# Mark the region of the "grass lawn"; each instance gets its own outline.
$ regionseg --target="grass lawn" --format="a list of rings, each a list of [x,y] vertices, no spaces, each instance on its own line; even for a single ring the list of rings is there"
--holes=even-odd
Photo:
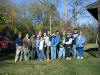
[[[72,58],[72,60],[59,59],[55,60],[45,61],[41,61],[37,60],[28,62],[23,62],[25,61],[14,63],[14,54],[12,54],[1,56],[0,54],[0,75],[100,75],[100,59],[95,57],[97,56],[97,45],[95,44],[88,44],[90,45],[86,45],[85,50],[85,56],[83,60],[75,59],[77,58]]]

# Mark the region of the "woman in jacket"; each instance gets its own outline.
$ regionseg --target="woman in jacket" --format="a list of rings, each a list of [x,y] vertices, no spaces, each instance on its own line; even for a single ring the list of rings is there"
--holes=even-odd
[[[55,34],[52,34],[51,43],[51,57],[52,61],[54,59],[56,59],[56,49],[59,42],[59,41]]]
[[[80,31],[78,37],[76,39],[76,46],[78,50],[78,57],[76,58],[81,59],[83,59],[84,53],[85,42],[86,38],[85,40],[85,35],[83,34],[81,30]]]

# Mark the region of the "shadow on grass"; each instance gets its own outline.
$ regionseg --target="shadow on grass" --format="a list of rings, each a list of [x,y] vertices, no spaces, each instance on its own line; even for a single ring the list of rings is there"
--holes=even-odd
[[[86,52],[92,56],[96,58],[97,58],[98,48],[90,48],[84,51]]]
[[[15,56],[15,53],[0,53],[0,61],[9,60],[14,60]]]

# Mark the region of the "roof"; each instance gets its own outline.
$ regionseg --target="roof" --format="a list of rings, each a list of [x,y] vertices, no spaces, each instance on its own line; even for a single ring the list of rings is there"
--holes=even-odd
[[[100,6],[100,0],[96,1],[96,2],[91,4],[86,7],[88,9],[92,9],[99,8]]]
[[[86,8],[93,16],[95,18],[98,20],[98,8],[100,8],[100,0],[98,1],[97,1],[94,3],[87,6]]]

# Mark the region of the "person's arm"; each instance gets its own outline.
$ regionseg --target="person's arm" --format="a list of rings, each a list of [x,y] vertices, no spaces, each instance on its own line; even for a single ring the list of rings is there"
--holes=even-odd
[[[70,38],[68,42],[65,42],[65,44],[72,44],[72,38],[71,40]]]
[[[16,48],[18,45],[18,39],[16,39]]]
[[[84,34],[82,40],[82,45],[85,45],[85,41],[86,39]]]

